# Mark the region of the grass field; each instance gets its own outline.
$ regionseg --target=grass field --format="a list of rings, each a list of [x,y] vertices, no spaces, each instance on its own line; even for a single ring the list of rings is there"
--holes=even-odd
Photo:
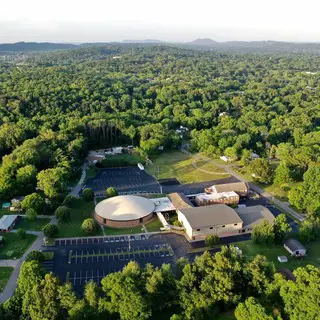
[[[238,246],[249,259],[253,259],[258,253],[267,257],[269,261],[274,263],[276,268],[287,268],[291,270],[304,266],[308,264],[312,264],[320,268],[320,241],[315,241],[306,245],[307,251],[307,257],[301,260],[296,259],[290,256],[289,252],[286,251],[282,245],[263,246],[254,244],[251,240],[247,241],[234,243],[235,246]],[[286,263],[280,263],[277,258],[282,255],[287,256],[289,261]]]
[[[177,178],[180,183],[190,183],[207,181],[229,177],[226,175],[209,174],[195,168],[192,163],[192,157],[185,154],[179,151],[172,151],[170,152],[166,152],[159,155],[154,158],[152,158],[153,164],[147,166],[146,171],[150,174],[155,176],[160,179],[171,178]],[[213,171],[220,173],[224,171],[211,164],[204,161],[198,160],[197,165],[204,170]]]
[[[16,233],[0,233],[0,236],[4,236],[4,244],[0,249],[0,259],[9,259],[20,258],[26,250],[30,247],[32,243],[36,240],[37,236],[29,234],[26,234],[26,236],[24,239],[20,239],[17,235]]]
[[[50,219],[48,218],[39,218],[33,221],[30,221],[26,218],[20,218],[20,219],[16,225],[15,228],[16,229],[22,228],[26,230],[37,231],[41,231],[44,226],[50,222]]]
[[[97,175],[98,171],[99,170],[95,167],[88,167],[86,171],[86,179],[84,180],[87,180],[91,178],[93,178]]]
[[[146,229],[150,232],[162,231],[159,229],[164,226],[162,224],[156,215],[155,218],[150,222],[146,224],[145,225]]]
[[[16,215],[20,213],[18,212],[9,211],[8,209],[7,209],[0,209],[0,218],[4,215]]]
[[[70,206],[71,210],[71,214],[70,219],[68,222],[59,223],[58,226],[59,230],[57,236],[62,238],[71,237],[80,237],[89,236],[83,232],[81,226],[84,220],[88,218],[92,218],[92,213],[94,209],[94,202],[87,202],[82,199],[75,199]],[[102,235],[102,231],[100,227],[98,227],[95,233],[89,235],[92,236]]]
[[[141,225],[136,227],[128,228],[115,228],[103,227],[102,226],[104,235],[121,235],[132,234],[143,233],[145,232]]]
[[[4,289],[6,285],[6,284],[10,277],[13,270],[13,267],[0,267],[0,291],[1,293]]]

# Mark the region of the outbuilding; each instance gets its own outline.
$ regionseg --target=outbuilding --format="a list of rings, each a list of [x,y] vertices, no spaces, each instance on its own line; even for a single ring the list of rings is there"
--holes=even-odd
[[[298,240],[292,238],[287,240],[284,243],[284,248],[293,256],[298,257],[302,257],[306,256],[307,250]]]
[[[206,187],[205,192],[208,193],[218,193],[229,192],[233,192],[237,193],[240,197],[245,197],[248,195],[249,189],[248,184],[244,182],[237,182],[235,183],[224,184],[216,185],[211,186],[213,187],[207,188]]]
[[[19,216],[17,215],[5,215],[1,217],[0,222],[0,232],[8,232],[13,229],[17,221]]]

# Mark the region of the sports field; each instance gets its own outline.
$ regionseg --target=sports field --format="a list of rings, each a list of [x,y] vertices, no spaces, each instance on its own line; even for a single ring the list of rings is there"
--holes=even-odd
[[[165,152],[151,159],[153,163],[146,167],[146,171],[151,175],[153,175],[159,179],[176,178],[179,182],[183,184],[187,184],[213,180],[218,179],[228,178],[230,176],[228,174],[224,174],[225,172],[221,169],[217,167],[213,164],[205,161],[194,158],[179,151],[173,151],[169,152]]]

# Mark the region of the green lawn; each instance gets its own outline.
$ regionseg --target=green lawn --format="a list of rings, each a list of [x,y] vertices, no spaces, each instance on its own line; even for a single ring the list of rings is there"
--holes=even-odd
[[[91,179],[89,178],[94,178],[97,174],[98,173],[98,169],[95,167],[88,167],[86,171],[86,180]]]
[[[146,229],[150,232],[162,231],[159,229],[164,226],[162,224],[156,215],[155,217],[152,221],[147,223],[148,224],[145,224]]]
[[[17,235],[16,233],[0,233],[0,236],[4,236],[4,244],[0,249],[0,259],[9,259],[20,258],[26,250],[30,247],[32,243],[36,240],[37,236],[29,234],[26,234],[26,236],[24,239],[20,239]]]
[[[13,267],[0,267],[0,291],[1,293],[4,289],[6,285],[6,284],[10,277],[13,270]]]
[[[210,174],[203,172],[195,168],[192,164],[192,157],[185,154],[179,151],[172,151],[163,153],[151,159],[153,163],[146,167],[146,171],[150,174],[155,176],[160,179],[171,178],[177,178],[180,183],[190,183],[207,181],[224,178],[228,178],[228,174],[224,175]],[[224,172],[220,169],[215,167],[213,164],[209,164],[204,161],[198,160],[199,167],[210,171],[214,170],[216,172]]]
[[[247,241],[234,243],[235,246],[238,246],[249,259],[253,259],[258,253],[267,257],[269,261],[274,263],[276,268],[287,268],[291,270],[304,266],[308,264],[312,264],[320,268],[320,241],[315,241],[306,245],[307,251],[307,258],[300,260],[296,259],[290,256],[289,252],[286,251],[282,245],[263,246],[254,244],[251,240]],[[282,255],[287,256],[289,260],[288,263],[280,263],[277,258]]]
[[[143,233],[145,232],[141,225],[136,227],[128,228],[117,228],[103,227],[102,226],[104,235],[121,235],[132,234]]]
[[[94,210],[94,205],[93,201],[91,202],[87,202],[82,199],[75,199],[70,206],[71,210],[71,214],[69,222],[63,222],[58,224],[59,231],[58,232],[57,237],[63,238],[70,237],[80,237],[89,236],[83,232],[81,226],[84,220],[88,218],[93,218],[92,214]],[[97,227],[97,231],[93,234],[89,234],[92,236],[102,235],[101,227]]]
[[[16,225],[15,228],[16,229],[22,228],[26,230],[37,231],[41,231],[44,226],[50,222],[50,219],[48,218],[39,218],[33,221],[30,221],[26,218],[22,218],[22,216]]]

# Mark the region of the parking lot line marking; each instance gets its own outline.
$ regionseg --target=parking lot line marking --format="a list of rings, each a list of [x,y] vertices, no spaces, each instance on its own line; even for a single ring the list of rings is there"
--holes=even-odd
[[[74,272],[74,283],[73,283],[75,286],[76,282],[76,272]]]

